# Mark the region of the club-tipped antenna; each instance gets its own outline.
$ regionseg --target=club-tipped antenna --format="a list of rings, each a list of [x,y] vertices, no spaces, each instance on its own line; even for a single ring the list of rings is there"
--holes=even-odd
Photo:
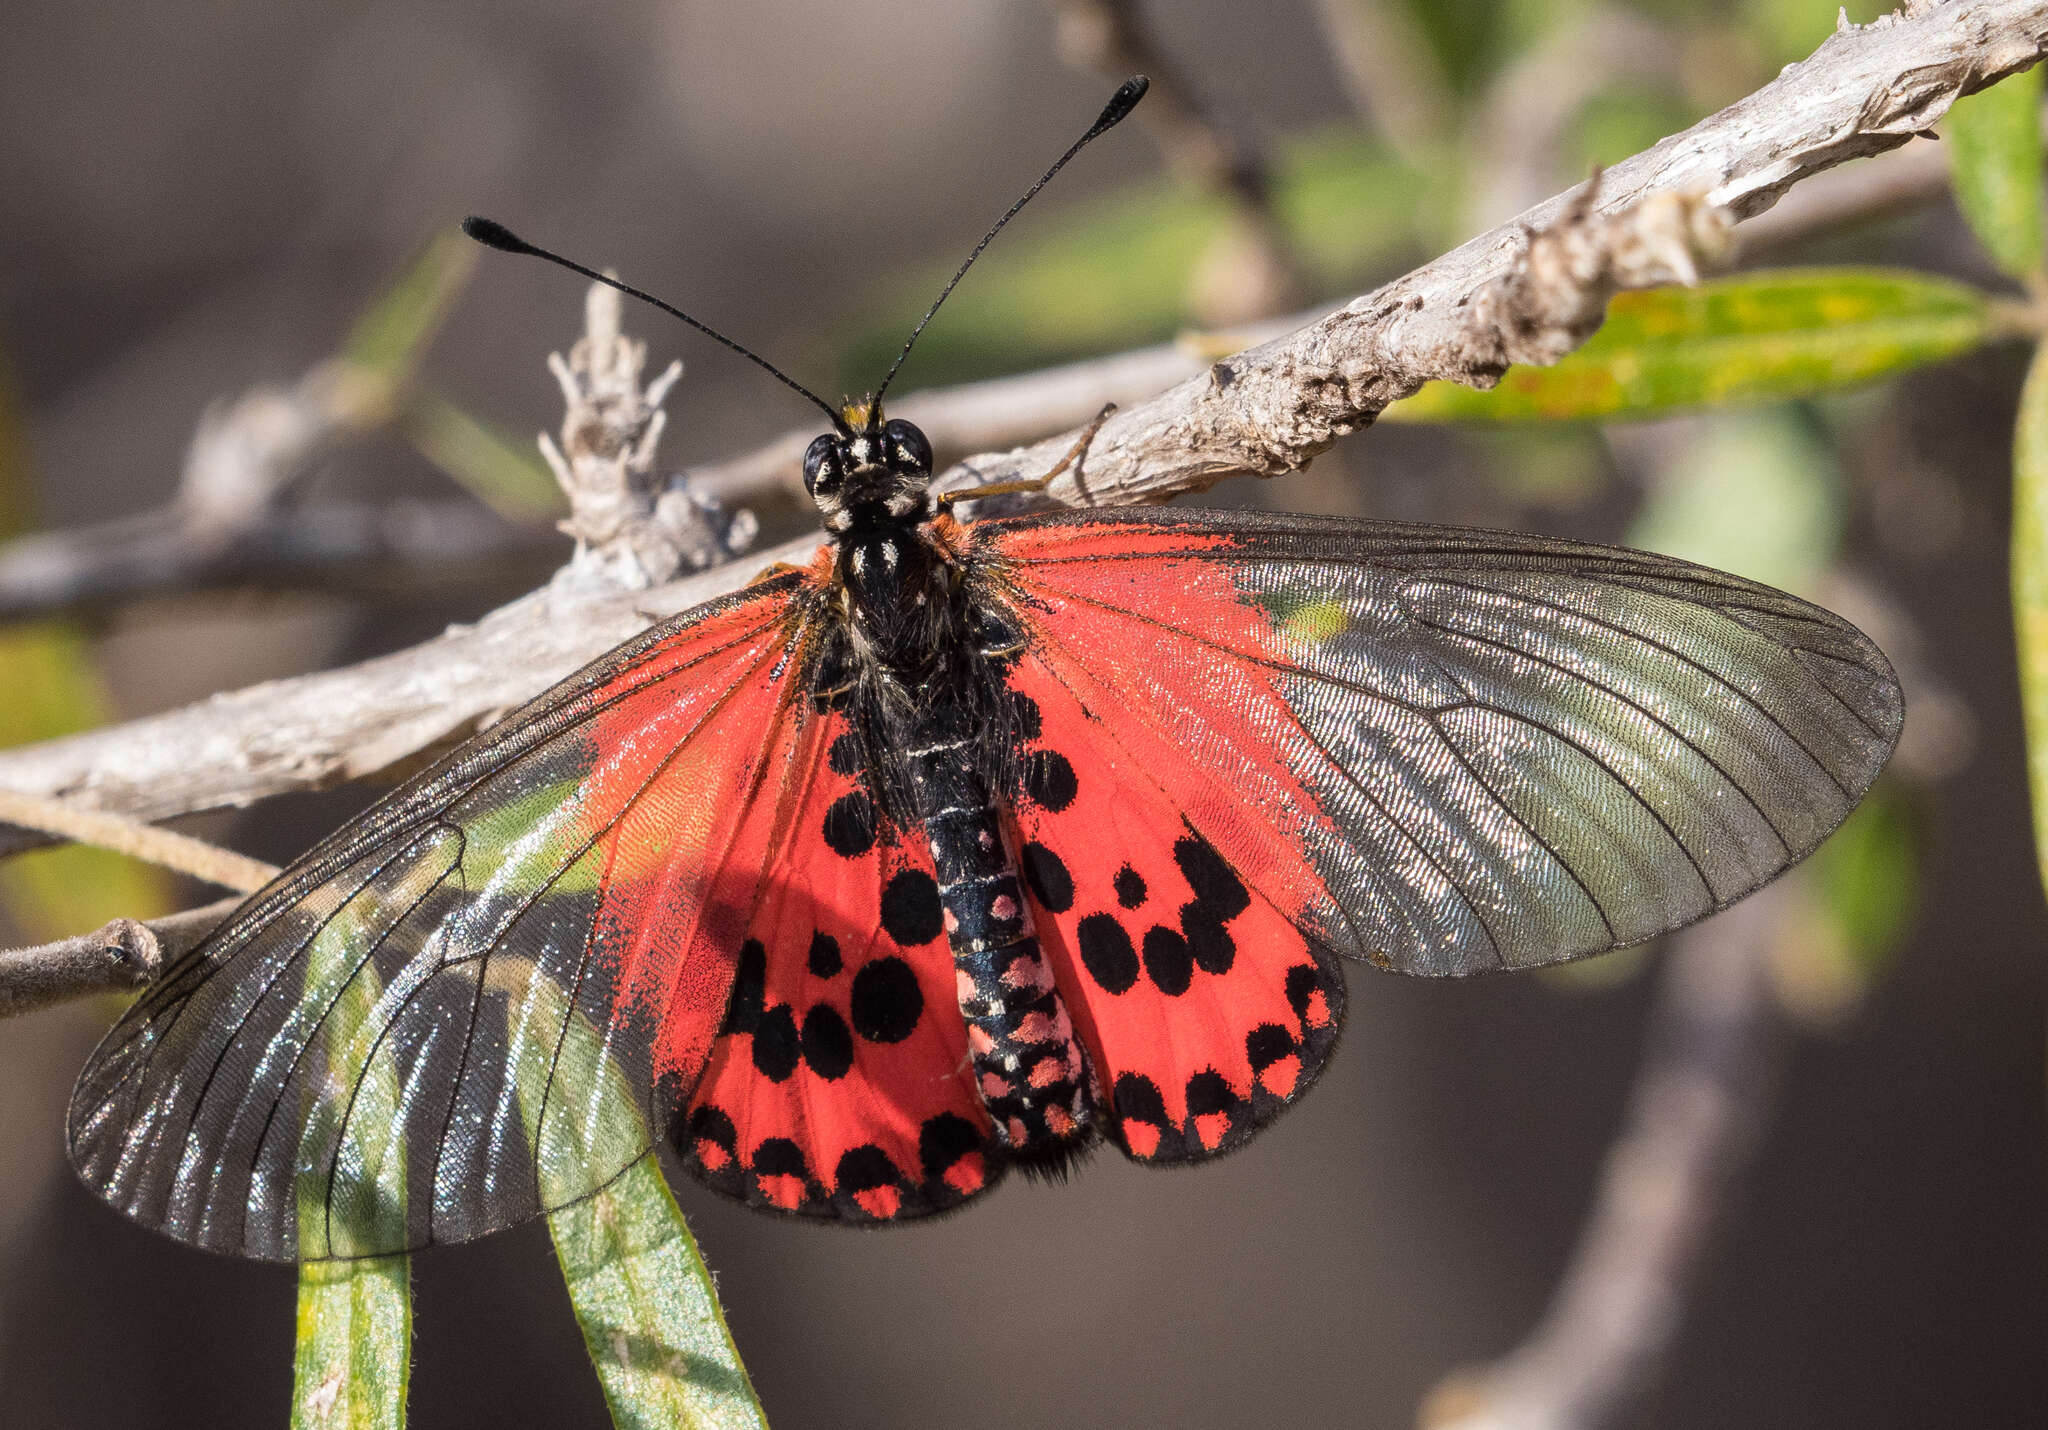
[[[481,244],[505,252],[541,258],[659,308],[754,363],[823,410],[841,434],[852,435],[847,423],[837,410],[760,355],[672,305],[636,287],[522,239],[501,224],[486,218],[471,215],[462,222],[463,233]]]
[[[1000,232],[1053,177],[1087,145],[1127,117],[1149,89],[1149,78],[1135,74],[1121,84],[1094,122],[992,226],[960,266],[916,326],[868,404],[869,425],[873,426],[881,411],[881,399],[926,326],[972,265]]]

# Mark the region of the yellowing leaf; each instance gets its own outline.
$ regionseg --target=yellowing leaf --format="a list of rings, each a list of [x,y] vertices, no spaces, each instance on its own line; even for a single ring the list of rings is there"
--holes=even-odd
[[[1739,275],[1689,289],[1671,288],[1617,295],[1602,329],[1587,344],[1552,367],[1511,367],[1490,392],[1437,381],[1388,409],[1380,420],[1423,422],[1512,422],[1639,418],[1684,410],[1786,400],[1849,388],[1955,356],[1985,343],[1995,332],[1989,299],[1966,285],[1910,271],[1872,268],[1803,268]]]
[[[2037,856],[2044,882],[2048,886],[2048,346],[2036,350],[2021,397],[2014,446],[2014,502],[2012,526],[2011,577],[2017,649]]]

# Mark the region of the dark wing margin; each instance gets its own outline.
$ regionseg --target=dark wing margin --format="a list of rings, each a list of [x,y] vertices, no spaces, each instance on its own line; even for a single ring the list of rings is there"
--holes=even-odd
[[[1028,636],[1017,680],[1056,679],[1079,698],[1133,775],[1165,790],[1239,874],[1336,950],[1405,972],[1441,976],[1544,965],[1640,941],[1705,916],[1743,897],[1813,849],[1844,819],[1886,763],[1904,722],[1900,685],[1880,650],[1849,622],[1784,592],[1668,557],[1527,535],[1250,511],[1068,512],[979,524],[969,558],[990,599],[1009,601]]]
[[[789,766],[807,706],[796,697],[809,630],[801,574],[788,573],[693,610],[605,656],[407,783],[286,870],[159,979],[106,1036],[79,1079],[69,1110],[70,1157],[83,1180],[125,1215],[199,1247],[256,1258],[313,1260],[378,1255],[477,1237],[596,1192],[663,1137],[702,1070],[729,996],[739,927],[776,849],[775,810],[799,776]]]

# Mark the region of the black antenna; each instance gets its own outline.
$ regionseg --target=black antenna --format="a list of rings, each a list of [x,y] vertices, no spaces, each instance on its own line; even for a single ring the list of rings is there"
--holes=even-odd
[[[1007,223],[1084,147],[1127,117],[1147,92],[1150,80],[1144,75],[1134,75],[1121,84],[1089,129],[1002,215],[971,252],[918,323],[868,404],[868,424],[871,429],[878,423],[882,397],[926,326],[972,265]]]
[[[499,223],[472,215],[461,223],[465,234],[481,244],[505,252],[541,258],[659,308],[766,370],[770,375],[823,409],[841,434],[851,436],[851,429],[837,410],[762,357],[704,323],[655,296],[598,271],[523,240]]]

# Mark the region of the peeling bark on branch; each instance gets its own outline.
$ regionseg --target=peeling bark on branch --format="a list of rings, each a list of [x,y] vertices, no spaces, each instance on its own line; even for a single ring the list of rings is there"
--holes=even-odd
[[[1738,219],[1763,211],[1803,176],[1899,145],[1936,123],[1954,100],[2036,62],[2048,45],[2048,0],[1955,0],[1838,33],[1759,92],[1605,172],[1590,206],[1582,185],[1334,313],[1267,327],[1258,345],[1112,417],[1081,462],[1055,482],[1048,497],[1073,505],[1158,501],[1241,472],[1274,474],[1296,468],[1431,378],[1489,386],[1509,361],[1558,356],[1590,333],[1615,288],[1685,273],[1703,254],[1717,212]],[[532,595],[430,643],[355,667],[254,687],[164,715],[0,754],[0,785],[151,820],[370,774],[483,724],[654,620],[742,584],[763,564],[806,556],[814,537],[636,594],[598,593],[569,584]],[[1031,477],[1050,469],[1076,440],[1072,430],[1025,448],[960,464],[941,476],[942,488]],[[1149,374],[1189,361],[1167,348],[1117,359]],[[1076,430],[1113,390],[1076,392]]]

